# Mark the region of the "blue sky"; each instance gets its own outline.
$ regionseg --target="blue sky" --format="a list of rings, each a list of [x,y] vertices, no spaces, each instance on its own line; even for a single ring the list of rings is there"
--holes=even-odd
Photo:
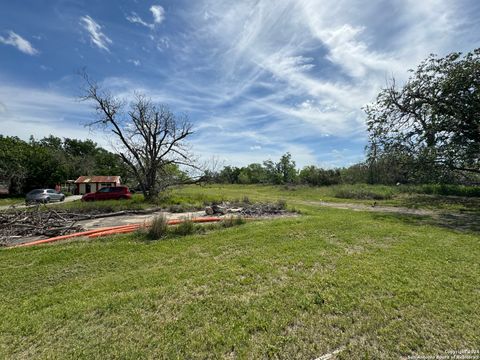
[[[362,160],[367,139],[362,106],[372,101],[393,74],[401,83],[409,76],[407,71],[431,53],[443,55],[453,51],[468,51],[480,46],[480,2],[476,0],[400,0],[396,1],[364,0],[243,0],[110,1],[0,0],[0,133],[26,139],[31,135],[41,137],[51,134],[62,137],[91,138],[103,146],[109,147],[109,137],[99,132],[91,132],[83,125],[94,117],[90,104],[77,101],[81,84],[77,71],[85,66],[91,76],[118,96],[130,96],[135,91],[143,92],[159,103],[168,104],[174,112],[187,114],[197,130],[191,141],[192,149],[206,159],[215,158],[223,164],[241,165],[279,157],[288,150],[300,166],[314,164],[325,167],[344,166]]]

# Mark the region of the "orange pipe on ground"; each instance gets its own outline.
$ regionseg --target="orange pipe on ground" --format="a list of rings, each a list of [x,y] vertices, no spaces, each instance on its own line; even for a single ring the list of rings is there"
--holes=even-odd
[[[88,235],[89,238],[94,238],[109,235],[117,234],[134,232],[140,228],[140,225],[136,226],[133,226],[116,229],[113,229],[95,233],[93,234]]]
[[[144,224],[130,224],[126,225],[122,225],[92,230],[76,233],[54,237],[16,245],[8,248],[22,247],[38,245],[59,241],[76,237],[87,236],[90,238],[94,238],[102,236],[133,232],[142,226]],[[194,218],[189,220],[196,223],[215,222],[223,220],[222,218],[216,217],[205,217],[201,218]],[[177,225],[188,220],[182,219],[172,219],[167,222],[168,225]],[[145,224],[146,228],[150,225]]]
[[[82,232],[59,236],[46,239],[39,240],[28,243],[19,244],[11,247],[21,247],[34,245],[52,242],[72,238],[74,237],[87,236],[94,233],[107,231],[108,230],[112,230],[118,228],[123,228],[131,225],[121,225],[119,226],[109,227],[91,230],[86,231]]]
[[[142,226],[139,224],[135,224],[137,225],[118,229],[108,229],[102,232],[95,233],[87,236],[90,238],[95,238],[110,235],[120,234],[134,232]],[[196,223],[213,222],[220,221],[223,219],[216,217],[206,217],[204,218],[196,218],[189,220]],[[168,225],[177,225],[187,220],[183,219],[172,219],[167,222]],[[149,224],[145,224],[145,227],[149,227]]]
[[[78,233],[69,234],[51,238],[39,240],[28,243],[19,244],[11,247],[20,247],[29,246],[46,243],[62,240],[71,238],[75,237],[84,236],[97,232],[105,231],[105,230],[109,228],[101,228],[103,229],[98,229],[86,231]]]

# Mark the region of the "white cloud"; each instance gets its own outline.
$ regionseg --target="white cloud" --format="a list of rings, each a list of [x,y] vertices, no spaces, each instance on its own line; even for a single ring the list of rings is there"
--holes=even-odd
[[[19,35],[12,31],[8,31],[8,37],[6,37],[0,36],[0,43],[13,46],[17,48],[20,51],[26,54],[30,55],[34,55],[38,54],[38,50],[37,50],[32,46],[30,42]]]
[[[162,23],[165,18],[165,11],[163,7],[159,5],[153,5],[149,8],[153,16],[153,23],[149,23],[143,20],[137,13],[133,12],[128,16],[126,17],[127,21],[141,25],[146,27],[152,30],[158,25]]]
[[[162,23],[165,18],[165,11],[163,7],[159,5],[153,5],[150,7],[150,11],[151,11],[154,18],[154,23],[156,24],[158,24]]]
[[[89,16],[87,15],[80,18],[81,24],[88,32],[90,36],[91,41],[99,48],[104,50],[109,51],[108,46],[114,42],[109,38],[101,31],[102,27]]]
[[[153,30],[155,26],[155,24],[150,24],[146,22],[139,16],[134,12],[133,11],[131,15],[126,17],[127,20],[132,23],[136,23],[144,26],[149,28]]]

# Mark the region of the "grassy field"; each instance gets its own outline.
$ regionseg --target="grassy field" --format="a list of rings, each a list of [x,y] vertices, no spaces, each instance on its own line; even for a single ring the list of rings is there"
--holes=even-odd
[[[187,203],[200,205],[206,202],[228,200],[241,200],[246,196],[253,201],[267,201],[283,199],[292,204],[301,204],[307,201],[321,201],[337,203],[354,203],[372,205],[375,201],[378,205],[451,211],[471,211],[480,212],[480,196],[449,196],[427,193],[423,187],[407,186],[399,187],[391,186],[358,184],[360,185],[342,185],[318,187],[298,186],[243,185],[223,185],[187,186],[169,190],[160,201],[164,204],[183,204]]]
[[[316,358],[340,348],[339,359],[392,358],[411,355],[438,355],[452,350],[477,349],[480,342],[480,295],[478,285],[480,274],[480,246],[478,233],[454,231],[426,224],[410,217],[324,208],[296,204],[303,214],[299,217],[252,222],[236,227],[159,241],[148,241],[138,234],[28,248],[0,250],[0,358],[118,358],[127,359],[150,358]],[[247,196],[252,200],[294,199],[320,199],[323,195],[314,188],[291,191],[297,195],[285,196],[286,191],[274,188],[232,186],[223,189],[216,187],[190,187],[173,191],[165,202],[184,202],[191,203]]]

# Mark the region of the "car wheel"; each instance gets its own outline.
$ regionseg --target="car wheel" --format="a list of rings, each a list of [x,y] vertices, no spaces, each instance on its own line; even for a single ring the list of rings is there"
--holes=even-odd
[[[45,198],[44,201],[44,203],[48,204],[50,202],[50,198]]]
[[[65,196],[62,196],[60,199],[61,203],[62,202],[65,200]]]

